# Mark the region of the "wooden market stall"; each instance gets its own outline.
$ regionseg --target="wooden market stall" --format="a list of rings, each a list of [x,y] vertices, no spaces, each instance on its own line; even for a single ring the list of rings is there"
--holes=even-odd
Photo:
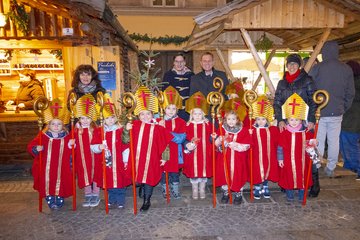
[[[259,70],[272,94],[275,90],[271,82],[264,66],[255,48],[254,43],[265,36],[271,41],[272,45],[267,51],[271,52],[267,65],[276,51],[308,51],[313,52],[305,70],[308,70],[318,54],[326,40],[337,40],[340,45],[340,59],[345,60],[355,59],[360,61],[360,4],[358,0],[299,0],[295,1],[279,0],[236,0],[223,7],[217,8],[199,15],[194,18],[196,24],[187,45],[185,50],[216,50],[230,78],[231,74],[227,60],[221,55],[230,49],[245,50],[250,51],[258,65]],[[257,88],[255,83],[253,89]]]
[[[130,89],[129,72],[133,62],[137,62],[137,47],[130,38],[104,0],[91,1],[81,0],[0,0],[0,104],[4,104],[9,100],[15,99],[18,86],[18,71],[25,68],[29,68],[36,71],[38,79],[43,82],[45,93],[50,98],[57,97],[66,102],[67,94],[71,87],[72,75],[77,66],[81,64],[91,64],[97,70],[105,65],[109,68],[110,75],[103,78],[111,79],[112,83],[107,89],[112,95],[114,102],[117,103],[121,93]],[[17,162],[30,159],[25,152],[27,142],[37,134],[36,115],[31,111],[21,111],[17,114],[13,111],[0,112],[0,139],[1,143],[0,152],[0,163],[7,162]]]

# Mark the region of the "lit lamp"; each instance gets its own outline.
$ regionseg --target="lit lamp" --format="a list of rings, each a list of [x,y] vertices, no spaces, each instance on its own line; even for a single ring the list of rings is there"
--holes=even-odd
[[[1,28],[5,26],[7,22],[6,23],[7,18],[5,14],[1,13],[0,14],[0,26]]]

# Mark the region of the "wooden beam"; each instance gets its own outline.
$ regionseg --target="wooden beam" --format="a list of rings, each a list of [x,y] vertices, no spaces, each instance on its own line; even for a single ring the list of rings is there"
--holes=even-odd
[[[359,21],[360,21],[360,15],[356,14],[355,13],[351,11],[346,9],[343,5],[335,4],[327,0],[314,0],[314,1],[319,3],[325,6],[333,9],[339,12],[345,14],[343,15],[348,15]]]
[[[313,29],[315,30],[310,30],[310,32],[303,34],[300,36],[296,36],[292,38],[287,39],[283,39],[287,42],[285,43],[291,45],[313,37],[319,35],[323,33],[323,29]]]
[[[258,66],[259,70],[263,77],[270,91],[271,96],[274,97],[275,95],[275,89],[270,79],[258,54],[249,34],[248,33],[244,28],[240,28],[240,30],[245,42],[247,45],[254,59]]]
[[[224,58],[224,57],[220,49],[216,48],[216,51],[219,58],[226,71],[227,74],[230,78],[231,82],[235,81],[235,77],[233,76],[232,72]]]
[[[308,61],[304,68],[305,71],[308,72],[309,72],[310,69],[321,50],[325,42],[328,38],[331,32],[331,30],[330,28],[326,28],[324,32],[318,42],[318,43],[315,48]]]
[[[266,70],[269,65],[272,59],[276,52],[276,49],[273,49],[270,54],[264,65],[264,67]],[[253,91],[255,91],[260,81],[262,76],[261,73],[260,73],[252,88]]]
[[[216,24],[218,25],[215,25],[206,29],[200,30],[200,32],[194,34],[193,36],[194,38],[198,38],[209,33],[213,32],[219,28],[220,26],[220,24]]]
[[[210,44],[223,32],[224,28],[224,24],[220,24],[220,25],[214,33],[213,31],[213,33],[207,41],[207,44]]]

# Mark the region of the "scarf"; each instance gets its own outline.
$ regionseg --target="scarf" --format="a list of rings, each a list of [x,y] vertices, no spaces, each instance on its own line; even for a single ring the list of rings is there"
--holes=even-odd
[[[187,67],[185,66],[182,70],[178,71],[174,68],[172,68],[172,72],[173,71],[178,75],[184,75],[189,72],[191,72],[191,70]]]
[[[297,72],[296,72],[293,74],[291,76],[287,70],[285,74],[285,79],[286,79],[288,83],[293,83],[296,78],[300,75],[300,69],[298,69]]]
[[[288,124],[287,123],[286,128],[289,132],[299,132],[302,128],[302,124],[297,125],[299,126],[293,127]]]
[[[78,83],[78,87],[79,91],[85,94],[94,92],[96,88],[96,82],[94,81],[92,81],[88,84],[87,85],[80,82]]]

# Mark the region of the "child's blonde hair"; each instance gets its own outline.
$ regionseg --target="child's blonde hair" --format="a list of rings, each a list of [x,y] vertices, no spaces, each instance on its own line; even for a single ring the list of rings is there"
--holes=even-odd
[[[89,127],[89,131],[92,136],[94,130],[96,127],[96,125],[94,121],[92,120]],[[78,123],[79,134],[82,135],[83,133],[83,128],[81,124],[80,119],[81,118],[80,116]]]
[[[66,131],[64,132],[68,133],[68,131],[64,123],[61,119],[55,118],[53,119],[48,122],[43,130],[43,132],[49,131],[49,129],[50,131],[49,126],[53,120],[57,120],[61,121],[62,125],[62,131]]]
[[[201,108],[194,108],[190,111],[190,115],[188,123],[192,122],[193,121],[194,121],[193,117],[193,113],[196,109],[197,110],[201,111],[202,115],[203,115],[202,120],[205,120],[205,114]]]
[[[230,128],[230,127],[227,123],[226,118],[230,115],[235,115],[236,117],[237,122],[235,126],[233,127],[236,127],[241,128],[242,126],[242,122],[241,122],[239,117],[237,113],[233,110],[229,110],[231,111],[226,112],[224,118],[224,124],[223,124],[226,128]]]

